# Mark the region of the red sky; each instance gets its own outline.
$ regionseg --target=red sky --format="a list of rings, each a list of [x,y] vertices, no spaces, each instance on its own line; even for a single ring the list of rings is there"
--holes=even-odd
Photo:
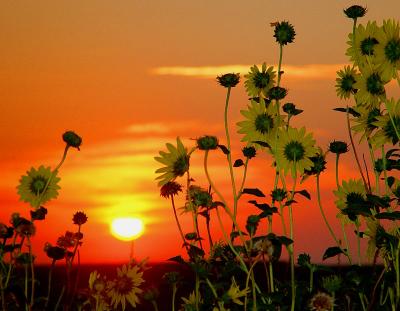
[[[149,256],[151,260],[163,260],[180,253],[180,242],[169,201],[160,198],[154,172],[159,166],[153,159],[167,142],[173,142],[178,135],[190,146],[194,143],[192,139],[205,134],[217,135],[223,144],[223,110],[225,91],[215,83],[215,75],[235,71],[245,73],[252,64],[277,64],[278,51],[269,22],[287,20],[294,25],[297,33],[295,43],[284,48],[282,85],[290,89],[287,99],[306,111],[294,122],[312,131],[319,145],[325,148],[332,139],[347,141],[343,115],[331,109],[345,104],[335,97],[335,72],[348,62],[344,54],[351,22],[343,17],[342,9],[353,3],[349,1],[243,1],[239,0],[167,1],[78,1],[1,1],[0,6],[0,151],[0,220],[7,223],[11,213],[17,211],[28,217],[29,206],[19,201],[16,190],[20,176],[33,166],[45,165],[55,167],[63,151],[62,132],[73,129],[83,137],[84,142],[80,152],[72,150],[60,172],[62,188],[58,199],[46,205],[49,211],[46,221],[38,225],[34,248],[40,262],[47,262],[42,250],[45,242],[55,243],[58,236],[73,228],[71,218],[76,211],[85,211],[90,220],[83,228],[85,237],[81,255],[83,262],[106,262],[127,260],[129,253],[129,243],[116,240],[109,232],[109,224],[113,217],[134,216],[142,218],[146,226],[145,234],[136,241],[135,254],[141,258]],[[294,207],[296,252],[309,252],[318,262],[326,246],[332,245],[314,200]],[[270,168],[270,158],[264,155],[251,166],[248,186],[256,186],[269,193],[273,181]],[[399,18],[400,1],[390,0],[381,4],[377,1],[362,1],[368,8],[368,15],[361,21]],[[230,113],[235,153],[238,157],[241,146],[234,127],[247,103],[242,82],[233,92]],[[330,156],[327,172],[323,176],[323,199],[330,219],[335,222],[332,191],[335,160]],[[221,189],[227,187],[226,166],[222,155],[213,155],[211,171]],[[342,167],[342,177],[356,176],[351,155],[345,155]],[[200,153],[193,158],[195,179],[205,186]],[[393,84],[386,89],[390,95],[399,97],[399,87]],[[181,216],[186,231],[191,231],[191,217]],[[312,179],[304,186],[313,191],[315,185]],[[215,234],[220,238],[220,231],[216,227]],[[248,214],[244,205],[241,214]]]

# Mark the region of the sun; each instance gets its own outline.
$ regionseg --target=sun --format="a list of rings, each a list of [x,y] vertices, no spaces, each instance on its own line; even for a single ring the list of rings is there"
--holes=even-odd
[[[144,225],[142,220],[138,218],[128,217],[124,217],[122,218],[117,218],[113,219],[110,225],[110,230],[113,236],[118,239],[125,241],[130,241],[135,239],[139,237],[143,233],[144,229]]]

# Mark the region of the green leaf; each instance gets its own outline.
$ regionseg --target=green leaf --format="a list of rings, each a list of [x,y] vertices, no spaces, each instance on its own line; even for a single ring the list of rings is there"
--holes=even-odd
[[[391,188],[395,181],[395,178],[393,176],[389,176],[387,179],[388,186]]]
[[[176,262],[181,264],[185,264],[186,263],[184,259],[183,260],[182,256],[179,255],[179,256],[172,257],[167,260],[167,261],[171,261]]]
[[[303,196],[309,200],[311,200],[311,196],[309,192],[308,191],[304,189],[304,190],[297,191],[294,193],[297,193]]]
[[[400,211],[395,211],[393,212],[383,212],[375,215],[376,218],[379,219],[397,220],[399,220],[400,218]]]
[[[259,145],[263,147],[270,148],[270,145],[267,143],[263,141],[253,141],[252,143],[258,144]]]
[[[284,246],[288,246],[294,242],[293,240],[285,236],[277,236],[277,238],[276,236],[277,240],[281,242],[281,244],[286,245]]]
[[[336,247],[331,247],[327,248],[324,254],[322,259],[325,260],[328,258],[330,258],[338,255],[343,253],[344,255],[344,251],[339,247],[335,246]]]
[[[235,161],[233,165],[233,167],[239,167],[244,165],[244,163],[242,159],[239,159],[235,160]]]
[[[222,145],[218,145],[218,146],[222,151],[225,155],[228,155],[230,152],[226,146]]]
[[[350,114],[355,117],[360,117],[361,115],[361,114],[357,112],[352,108],[348,108],[348,110],[349,114]],[[333,110],[341,112],[345,112],[346,114],[347,109],[345,108],[334,108]]]
[[[244,188],[242,192],[244,194],[248,194],[253,195],[259,197],[265,197],[265,196],[262,191],[257,188]]]

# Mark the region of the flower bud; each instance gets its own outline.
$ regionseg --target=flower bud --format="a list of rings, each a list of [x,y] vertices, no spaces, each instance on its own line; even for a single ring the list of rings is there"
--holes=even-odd
[[[64,133],[62,137],[64,142],[68,145],[67,146],[76,148],[79,150],[82,143],[82,138],[74,132],[72,131],[68,131]]]
[[[221,85],[226,88],[229,88],[234,87],[239,83],[240,79],[240,74],[238,73],[230,73],[219,76],[217,76],[217,80],[219,83]]]

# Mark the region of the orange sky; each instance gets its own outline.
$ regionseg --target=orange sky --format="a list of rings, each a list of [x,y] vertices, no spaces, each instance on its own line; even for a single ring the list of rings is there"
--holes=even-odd
[[[54,167],[58,162],[64,146],[59,136],[66,130],[74,130],[83,137],[84,143],[79,153],[72,149],[60,173],[62,188],[58,199],[47,204],[49,215],[44,223],[39,224],[34,246],[40,262],[48,261],[42,251],[45,241],[55,243],[58,236],[73,228],[71,218],[76,211],[84,210],[90,219],[83,229],[85,239],[81,254],[83,262],[122,261],[129,257],[129,243],[118,241],[109,234],[108,224],[114,216],[139,216],[146,222],[146,233],[135,243],[135,254],[141,258],[149,256],[151,260],[163,260],[180,253],[180,241],[168,200],[160,199],[154,172],[159,166],[153,159],[167,142],[173,142],[178,134],[189,145],[194,144],[191,139],[206,134],[218,135],[224,143],[222,123],[225,90],[215,84],[215,75],[235,70],[245,73],[250,65],[263,63],[277,64],[278,51],[269,22],[288,20],[295,26],[297,34],[295,43],[285,48],[282,84],[290,90],[287,99],[305,111],[295,123],[314,131],[318,144],[324,147],[333,139],[347,140],[343,115],[331,110],[343,104],[335,96],[335,73],[347,60],[344,53],[351,22],[343,17],[342,9],[353,2],[349,1],[245,1],[239,0],[167,1],[107,0],[79,1],[0,1],[0,172],[0,220],[6,223],[14,210],[28,217],[29,205],[19,202],[15,189],[21,176],[32,166],[44,165]],[[326,245],[332,244],[317,208],[316,201],[295,206],[295,238],[297,251],[307,251],[318,261]],[[399,18],[400,4],[399,0],[389,0],[383,6],[377,1],[362,1],[369,11],[363,22],[372,19]],[[263,156],[250,169],[249,186],[258,186],[268,193],[271,187],[270,158]],[[334,160],[331,156],[328,171],[322,176],[325,205],[330,208],[327,212],[333,222],[336,213],[332,206],[331,179],[334,173]],[[248,102],[241,83],[233,92],[230,118],[234,125]],[[226,176],[223,155],[212,155],[212,173],[222,189],[228,181],[219,176]],[[350,155],[344,157],[342,176],[357,176]],[[201,160],[201,153],[194,157],[196,180],[205,181],[199,165]],[[239,136],[233,133],[235,156],[240,151]],[[393,84],[387,88],[390,95],[400,96],[399,88]],[[182,216],[186,231],[191,231],[191,217]],[[312,190],[315,186],[311,179],[306,186]],[[214,234],[221,236],[217,228]]]

